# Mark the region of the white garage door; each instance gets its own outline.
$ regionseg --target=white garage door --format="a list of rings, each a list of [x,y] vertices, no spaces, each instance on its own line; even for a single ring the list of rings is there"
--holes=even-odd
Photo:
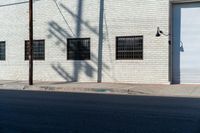
[[[172,25],[173,31],[173,57],[173,82],[176,83],[200,83],[200,3],[188,3],[186,4],[177,4],[173,6],[173,21]]]

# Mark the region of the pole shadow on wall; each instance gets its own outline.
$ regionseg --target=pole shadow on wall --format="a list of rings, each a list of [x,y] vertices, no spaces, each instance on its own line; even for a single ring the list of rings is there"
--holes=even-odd
[[[102,78],[102,67],[106,69],[110,68],[105,64],[102,61],[103,39],[104,41],[103,32],[103,24],[104,4],[104,0],[100,0],[99,9],[99,29],[97,29],[91,26],[87,21],[83,19],[83,11],[84,1],[82,0],[77,0],[77,14],[72,11],[62,3],[58,4],[55,0],[55,5],[59,11],[60,15],[64,20],[66,24],[66,27],[60,26],[57,22],[53,20],[49,22],[49,33],[48,38],[56,38],[56,45],[60,46],[62,52],[66,53],[66,42],[67,38],[78,38],[82,37],[82,26],[86,27],[88,31],[89,30],[97,36],[99,40],[98,43],[98,56],[96,56],[91,50],[91,62],[92,62],[97,66],[95,67],[91,65],[91,64],[86,61],[82,60],[83,61],[73,61],[73,73],[66,72],[68,68],[65,68],[60,62],[52,63],[51,66],[66,82],[74,82],[79,81],[79,78],[80,72],[84,72],[88,77],[94,78],[96,72],[97,74],[97,78],[96,76],[98,82],[101,82]],[[67,19],[63,13],[62,10],[63,10],[69,14],[75,19],[76,25],[75,29],[75,33],[72,32],[74,31],[70,28],[70,24],[71,23],[67,22]]]

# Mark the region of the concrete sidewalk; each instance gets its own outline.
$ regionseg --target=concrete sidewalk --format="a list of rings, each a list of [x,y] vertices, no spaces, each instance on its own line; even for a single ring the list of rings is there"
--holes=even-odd
[[[118,94],[139,95],[160,96],[168,96],[175,97],[173,96],[186,97],[200,97],[200,85],[160,85],[140,84],[131,84],[111,83],[76,83],[56,82],[41,82],[35,81],[34,85],[33,86],[29,86],[27,82],[23,81],[0,81],[0,89],[11,90],[16,90],[45,91],[50,91],[67,92],[71,92],[92,93],[97,93],[114,94]]]

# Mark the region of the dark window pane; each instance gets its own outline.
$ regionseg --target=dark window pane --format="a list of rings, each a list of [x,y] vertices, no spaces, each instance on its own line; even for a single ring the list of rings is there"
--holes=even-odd
[[[130,37],[117,37],[116,52],[116,59],[122,60],[125,59],[143,59],[143,36],[134,36]]]
[[[33,60],[45,60],[45,41],[43,40],[34,40],[33,43]],[[25,60],[28,60],[29,58],[29,41],[25,41]]]
[[[6,52],[4,51],[6,51],[5,47],[5,43],[6,42],[2,41],[0,43],[0,60],[5,60],[6,58]]]
[[[90,58],[90,39],[88,38],[76,38],[74,39],[68,39],[67,42],[67,59],[70,60],[89,60]]]

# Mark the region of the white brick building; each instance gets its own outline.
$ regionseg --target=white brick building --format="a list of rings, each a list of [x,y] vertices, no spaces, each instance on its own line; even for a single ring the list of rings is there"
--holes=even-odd
[[[177,75],[177,71],[174,67],[173,51],[168,42],[173,37],[172,33],[176,27],[172,27],[173,21],[176,24],[172,18],[176,17],[176,9],[182,9],[186,6],[190,8],[194,5],[200,9],[199,3],[187,3],[193,0],[184,1],[186,0],[173,1],[165,0],[74,0],[36,0],[34,3],[34,40],[42,40],[43,48],[39,49],[41,53],[37,55],[39,60],[34,60],[34,80],[49,81],[62,81],[95,82],[99,81],[106,82],[141,83],[162,83],[167,84],[173,82],[171,81],[182,83],[181,71]],[[28,27],[28,2],[24,0],[14,0],[0,1],[0,40],[2,45],[0,56],[2,56],[0,63],[0,80],[28,80],[28,62],[25,58],[25,40],[29,40]],[[69,43],[75,44],[76,38],[86,38],[85,44],[88,48],[82,47],[77,54],[77,48],[70,48]],[[164,36],[156,37],[157,26],[166,34],[171,33],[170,36]],[[129,40],[130,43],[124,43],[122,39]],[[135,38],[135,41],[130,41],[131,38]],[[177,42],[172,39],[172,44]],[[80,40],[78,45],[82,45]],[[136,42],[139,38],[140,42]],[[182,70],[180,65],[179,69]],[[200,33],[198,29],[198,34]]]

